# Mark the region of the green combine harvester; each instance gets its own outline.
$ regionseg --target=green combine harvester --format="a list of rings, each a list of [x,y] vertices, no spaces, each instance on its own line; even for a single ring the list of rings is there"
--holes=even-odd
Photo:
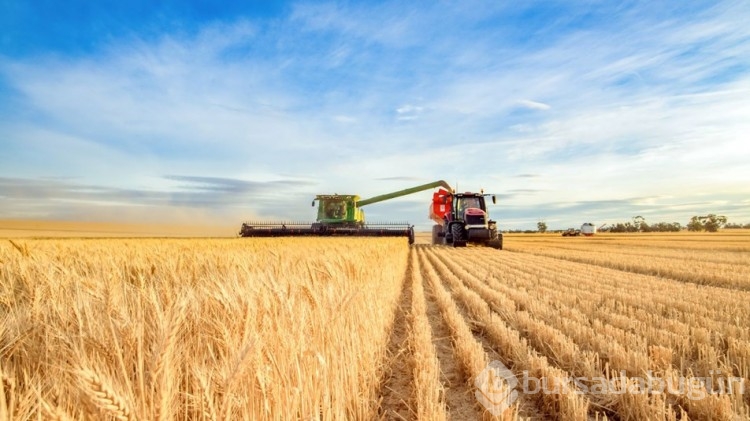
[[[358,195],[317,195],[313,201],[312,206],[318,203],[318,213],[316,222],[312,223],[296,222],[243,222],[239,235],[243,237],[311,236],[364,236],[387,237],[408,237],[409,244],[414,244],[414,227],[406,222],[400,223],[387,223],[369,224],[365,222],[364,206],[438,187],[451,188],[444,180],[434,182],[362,200]]]

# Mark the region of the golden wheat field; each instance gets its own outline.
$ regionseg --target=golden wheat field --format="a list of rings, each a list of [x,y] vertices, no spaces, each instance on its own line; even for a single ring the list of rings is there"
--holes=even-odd
[[[565,238],[555,235],[507,235],[503,251],[477,247],[457,249],[425,244],[408,245],[406,239],[302,238],[250,239],[228,238],[12,238],[0,240],[0,419],[234,420],[239,419],[303,420],[386,419],[732,420],[750,418],[750,321],[750,231],[726,232],[714,234],[623,235]],[[505,401],[499,413],[477,400],[479,384],[495,361],[504,364],[518,383],[498,383]]]

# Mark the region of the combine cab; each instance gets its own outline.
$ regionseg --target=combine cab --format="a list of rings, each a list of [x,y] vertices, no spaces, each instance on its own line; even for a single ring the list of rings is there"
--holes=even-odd
[[[492,247],[498,249],[502,249],[503,240],[502,233],[497,232],[496,221],[490,220],[484,197],[491,196],[493,203],[497,203],[494,195],[488,195],[481,193],[455,193],[442,189],[433,194],[433,200],[430,210],[430,218],[436,223],[432,230],[432,244],[447,244],[457,247],[463,247],[470,243]]]
[[[441,186],[449,187],[445,181],[438,181],[362,200],[356,195],[317,195],[313,201],[312,206],[318,203],[318,215],[315,223],[271,222],[249,222],[243,223],[239,235],[243,237],[311,236],[365,236],[388,237],[407,237],[411,245],[414,241],[414,227],[406,223],[389,223],[369,224],[365,222],[365,215],[361,207],[371,204]]]

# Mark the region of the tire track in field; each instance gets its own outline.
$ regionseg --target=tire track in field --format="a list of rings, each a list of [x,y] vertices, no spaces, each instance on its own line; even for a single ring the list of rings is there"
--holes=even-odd
[[[388,367],[381,390],[381,399],[378,418],[388,420],[416,420],[417,404],[414,400],[414,375],[413,368],[416,364],[414,355],[409,346],[413,333],[412,318],[409,314],[413,298],[412,277],[418,277],[424,291],[425,313],[431,333],[431,341],[438,361],[443,394],[440,400],[445,406],[448,418],[454,420],[473,420],[482,418],[474,393],[474,389],[469,383],[456,357],[450,329],[439,309],[435,299],[434,292],[424,277],[416,273],[410,259],[394,321],[388,347]],[[410,251],[417,259],[417,246]]]
[[[389,369],[385,374],[386,378],[382,388],[382,398],[379,413],[381,418],[390,420],[394,419],[409,420],[414,419],[415,412],[411,406],[413,377],[411,367],[412,357],[408,356],[409,350],[408,344],[411,327],[407,315],[412,305],[412,267],[410,259],[404,276],[403,285],[388,346],[387,356]]]
[[[481,344],[487,356],[489,361],[497,360],[498,361],[502,360],[501,355],[494,349],[492,344],[487,336],[482,322],[471,317],[470,311],[461,300],[455,300],[460,314],[472,330],[475,340]],[[525,419],[536,420],[546,419],[543,414],[536,405],[523,394],[519,394],[518,400],[519,408],[519,416]],[[428,257],[425,262],[430,264],[433,268],[437,269],[436,265],[431,261],[430,257],[437,257],[434,249],[427,249]],[[456,295],[456,291],[443,280],[442,283],[444,288],[451,293],[452,297]]]
[[[451,337],[451,332],[440,311],[436,302],[435,293],[428,285],[424,285],[427,310],[427,315],[432,328],[432,336],[438,359],[440,364],[441,380],[445,390],[445,402],[452,420],[462,420],[480,419],[480,414],[476,408],[477,403],[474,394],[473,388],[468,385],[459,363],[455,357]]]

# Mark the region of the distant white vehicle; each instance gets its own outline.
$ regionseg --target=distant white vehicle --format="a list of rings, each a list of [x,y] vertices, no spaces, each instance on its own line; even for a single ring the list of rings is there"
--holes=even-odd
[[[582,224],[580,231],[582,235],[587,236],[592,236],[596,233],[597,229],[595,225],[592,223],[589,222]]]

